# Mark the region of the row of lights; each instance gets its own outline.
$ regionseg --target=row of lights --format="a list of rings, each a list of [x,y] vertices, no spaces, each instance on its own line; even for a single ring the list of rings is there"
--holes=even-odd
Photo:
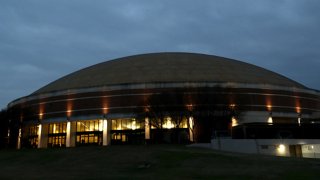
[[[269,110],[269,116],[267,120],[268,125],[273,123],[272,114],[272,110],[271,112],[272,107],[271,105],[267,105],[267,109]],[[67,121],[69,121],[72,113],[72,104],[70,103],[68,103],[67,112],[66,110],[67,116]],[[42,107],[40,107],[39,114],[39,120],[42,120],[44,115],[43,110],[44,112],[44,108]],[[237,120],[236,117],[233,116],[231,120],[232,122],[232,127],[239,125]],[[298,121],[299,127],[301,124],[301,118],[300,107],[297,107],[298,113]],[[104,104],[104,108],[102,108],[104,114],[103,116],[105,120],[105,115],[108,109]],[[237,106],[234,104],[230,104],[229,106],[231,110],[235,110],[233,109]],[[186,106],[190,109],[192,110],[193,105],[191,104]],[[167,125],[171,127],[170,123]]]
[[[232,127],[238,126],[239,124],[237,119],[233,116],[231,118]],[[270,111],[269,116],[267,120],[267,123],[271,125],[273,124],[272,111],[271,113]],[[301,115],[299,112],[297,121],[299,126],[301,126]]]

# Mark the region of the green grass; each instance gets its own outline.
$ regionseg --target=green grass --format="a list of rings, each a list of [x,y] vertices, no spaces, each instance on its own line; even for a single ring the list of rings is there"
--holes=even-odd
[[[209,149],[193,148],[175,145],[153,145],[149,146],[120,146],[98,147],[85,147],[62,149],[33,149],[11,150],[0,150],[0,179],[152,179],[257,179],[319,179],[320,175],[320,160],[312,159],[304,159],[242,154],[217,152]]]

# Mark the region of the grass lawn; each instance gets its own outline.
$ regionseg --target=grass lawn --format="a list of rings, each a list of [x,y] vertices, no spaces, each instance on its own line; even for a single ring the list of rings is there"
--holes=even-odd
[[[149,146],[120,146],[98,147],[83,147],[63,149],[33,149],[11,150],[0,150],[0,179],[320,179],[320,160],[312,159],[304,159],[242,154],[217,152],[209,149],[194,148],[176,145],[153,145]]]

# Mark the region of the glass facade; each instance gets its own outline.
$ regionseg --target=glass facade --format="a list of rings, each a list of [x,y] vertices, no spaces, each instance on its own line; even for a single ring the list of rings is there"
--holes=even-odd
[[[76,124],[76,142],[77,146],[86,145],[102,145],[102,141],[103,125],[103,120],[88,120],[84,121],[78,121]]]
[[[26,137],[24,139],[22,143],[23,143],[23,146],[28,147],[37,148],[38,144],[38,134],[39,126],[35,125],[37,126],[27,126],[25,129],[26,133]]]
[[[57,134],[66,133],[66,127],[67,123],[55,123],[53,124],[49,124],[49,134]]]
[[[168,116],[162,119],[151,119],[151,129],[161,129],[161,125],[162,127],[162,129],[172,129],[177,127],[180,128],[188,128],[188,122],[186,117],[178,118],[172,118]]]
[[[103,129],[103,121],[101,120],[89,120],[85,121],[78,121],[77,124],[77,132],[87,132],[98,131],[102,131]]]
[[[134,118],[130,119],[120,119],[112,120],[112,130],[131,130],[144,129],[145,122],[141,120],[139,121]]]
[[[127,118],[125,119],[116,119],[112,120],[111,135],[111,144],[142,144],[144,139],[144,133],[145,123],[144,119],[142,120],[138,120],[134,118]]]
[[[66,139],[67,123],[52,123],[54,124],[49,124],[48,141],[48,147],[65,147],[66,145]]]
[[[106,132],[106,137],[110,137],[111,142],[111,144],[145,144],[145,132],[146,134],[145,125],[145,118],[138,119],[134,118],[122,118],[120,119],[112,119],[108,120],[108,125],[104,124],[105,120],[99,119],[94,119],[71,122],[64,122],[58,123],[42,124],[41,137],[45,142],[41,143],[41,147],[46,147],[50,148],[57,147],[95,145],[101,145],[104,143],[103,138],[104,129],[108,128],[110,130]],[[172,134],[188,128],[188,122],[186,118],[180,118],[179,121],[168,116],[161,121],[151,120],[152,137],[156,137],[159,134]],[[23,147],[31,147],[38,148],[39,138],[39,125],[27,126],[24,129],[24,136]],[[162,123],[161,128],[158,126],[153,126],[152,122]],[[72,123],[72,125],[68,125],[68,123]],[[66,138],[70,138],[69,142]],[[105,141],[106,144],[110,142]]]

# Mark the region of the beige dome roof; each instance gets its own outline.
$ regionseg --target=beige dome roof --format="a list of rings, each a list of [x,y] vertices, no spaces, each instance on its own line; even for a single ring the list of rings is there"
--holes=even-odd
[[[227,82],[253,84],[266,84],[289,87],[306,88],[302,85],[281,75],[257,66],[239,61],[221,57],[209,55],[189,53],[154,53],[150,54],[145,54],[126,57],[108,61],[88,67],[65,76],[47,85],[32,94],[46,93],[63,90],[96,87],[121,84],[148,83],[186,82],[210,82],[223,83]]]

